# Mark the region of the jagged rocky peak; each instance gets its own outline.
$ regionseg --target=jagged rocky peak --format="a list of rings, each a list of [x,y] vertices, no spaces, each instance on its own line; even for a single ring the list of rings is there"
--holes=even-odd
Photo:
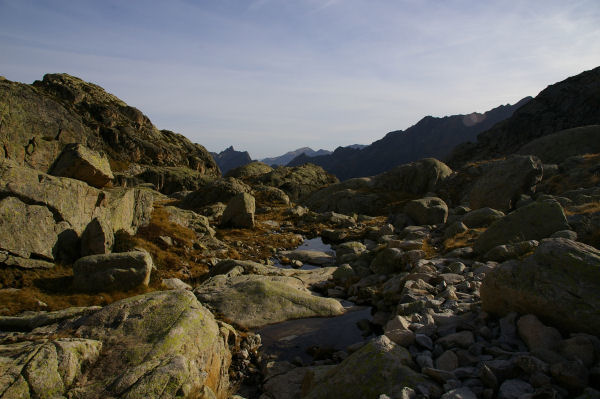
[[[253,161],[247,151],[236,151],[232,145],[221,152],[217,153],[212,152],[210,153],[219,167],[224,176],[229,170],[248,164]]]

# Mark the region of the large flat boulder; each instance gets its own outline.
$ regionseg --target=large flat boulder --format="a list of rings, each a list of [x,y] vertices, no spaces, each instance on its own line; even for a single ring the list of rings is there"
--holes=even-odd
[[[309,270],[286,269],[262,264],[250,261],[243,261],[227,259],[220,262],[210,270],[208,276],[212,277],[220,275],[226,275],[230,277],[246,274],[268,276],[278,276],[291,277],[301,282],[305,288],[309,288],[315,285],[321,285],[332,278],[333,274],[337,268],[335,267],[325,267]]]
[[[83,181],[96,188],[102,188],[112,181],[114,177],[111,170],[108,159],[105,155],[92,150],[81,144],[76,143],[66,145],[59,156],[49,170],[49,174],[56,176],[68,177]]]
[[[541,181],[543,173],[542,164],[538,158],[533,156],[514,155],[501,160],[493,161],[481,165],[481,174],[475,181],[469,192],[469,204],[472,209],[476,209],[484,207],[490,207],[497,210],[506,211],[513,209],[521,194],[530,194],[535,191],[535,186]]]
[[[74,279],[73,284],[76,289],[85,292],[94,292],[120,290],[126,290],[141,286],[148,286],[153,265],[152,259],[147,252],[135,251],[131,252],[91,255],[80,258],[74,263],[73,268]]]
[[[291,319],[325,316],[335,316],[344,313],[344,309],[340,302],[334,299],[320,297],[312,294],[301,279],[294,277],[277,274],[272,275],[244,274],[244,266],[230,264],[221,266],[225,270],[230,269],[226,274],[214,275],[193,291],[200,301],[235,324],[245,328],[254,328]],[[269,273],[269,269],[264,269],[261,273]],[[260,267],[256,271],[261,272]]]
[[[537,201],[514,211],[493,223],[476,241],[473,247],[475,252],[483,254],[495,247],[499,245],[515,243],[530,240],[540,240],[549,236],[558,231],[570,229],[563,208],[558,202],[549,200],[550,201]]]
[[[241,179],[249,177],[262,175],[273,171],[272,167],[262,162],[258,161],[254,161],[249,163],[230,170],[225,174],[225,177],[232,177]]]
[[[441,388],[427,377],[413,370],[410,366],[414,366],[411,356],[407,349],[392,342],[383,334],[367,344],[347,358],[340,364],[323,375],[316,381],[306,397],[311,399],[326,398],[354,399],[371,398],[378,398],[381,394],[385,394],[392,398],[401,397],[402,390],[406,387],[416,389],[418,385],[422,389],[428,390],[431,397],[437,397],[442,393]]]
[[[321,251],[313,250],[297,249],[292,250],[282,251],[278,255],[294,260],[296,260],[313,265],[325,266],[334,264],[336,260],[335,256],[328,253]]]
[[[543,239],[534,254],[524,260],[512,260],[502,264],[487,274],[481,288],[481,297],[484,310],[497,314],[503,314],[514,311],[524,314],[534,314],[543,321],[567,331],[597,334],[600,329],[600,250],[581,243],[562,238]]]

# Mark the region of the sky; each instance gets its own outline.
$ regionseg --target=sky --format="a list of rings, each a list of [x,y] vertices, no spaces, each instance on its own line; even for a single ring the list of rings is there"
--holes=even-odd
[[[0,74],[10,80],[31,83],[47,73],[67,73],[97,84],[147,115],[158,128],[176,131],[218,153],[232,144],[236,150],[247,150],[254,159],[278,155],[303,146],[333,150],[339,146],[371,143],[391,131],[408,128],[426,115],[441,116],[484,111],[537,94],[548,85],[600,65],[600,0],[587,0],[175,0],[165,1],[119,0],[0,0]]]

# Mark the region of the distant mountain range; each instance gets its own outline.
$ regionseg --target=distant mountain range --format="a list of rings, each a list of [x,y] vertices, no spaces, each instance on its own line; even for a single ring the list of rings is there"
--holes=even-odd
[[[332,154],[313,157],[300,155],[291,161],[287,166],[297,166],[308,162],[321,166],[329,172],[335,175],[342,181],[350,178],[376,175],[399,165],[428,157],[433,157],[439,159],[445,159],[458,144],[474,140],[479,133],[489,129],[497,123],[508,118],[519,108],[531,100],[530,96],[513,105],[502,105],[486,112],[463,115],[446,116],[441,118],[429,116],[422,119],[416,124],[403,131],[401,130],[391,132],[381,139],[361,149],[349,147],[339,147]]]
[[[319,156],[331,154],[331,151],[320,149],[317,152],[309,147],[304,147],[291,151],[290,151],[280,156],[275,157],[271,157],[260,159],[260,161],[268,165],[286,166],[291,160],[302,154],[308,155],[306,156],[310,157]]]
[[[210,153],[219,167],[223,175],[227,173],[231,169],[250,163],[252,160],[248,152],[246,151],[237,151],[231,146],[219,153],[210,152]]]
[[[457,167],[467,162],[501,157],[516,152],[524,145],[540,137],[567,129],[583,126],[600,124],[600,66],[593,69],[551,85],[542,91],[532,100],[517,110],[512,117],[498,124],[478,135],[475,143],[467,143],[457,147],[447,161],[450,166]]]

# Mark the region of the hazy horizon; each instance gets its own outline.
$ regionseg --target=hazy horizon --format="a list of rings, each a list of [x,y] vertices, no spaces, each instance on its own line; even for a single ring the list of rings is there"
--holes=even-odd
[[[434,1],[299,0],[209,1],[178,0],[155,4],[139,1],[66,1],[0,0],[0,74],[10,80],[30,83],[48,73],[64,72],[97,84],[147,115],[158,128],[173,130],[217,153],[230,146],[241,151],[248,151],[253,159],[278,156],[301,147],[330,150],[352,144],[369,144],[393,130],[404,130],[429,114],[438,117],[484,111],[537,94],[547,86],[600,65],[600,2],[588,0],[572,1],[496,1],[452,0],[442,3]]]

